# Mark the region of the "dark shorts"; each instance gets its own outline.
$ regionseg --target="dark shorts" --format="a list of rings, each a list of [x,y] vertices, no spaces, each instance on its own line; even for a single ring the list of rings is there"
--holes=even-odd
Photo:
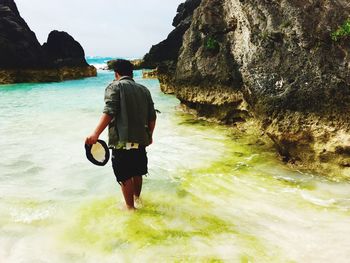
[[[112,164],[115,175],[118,183],[122,183],[131,178],[135,176],[139,176],[146,175],[148,172],[147,163],[148,165],[148,160],[146,152],[145,147],[137,149],[123,150],[125,149],[117,150],[112,150]]]

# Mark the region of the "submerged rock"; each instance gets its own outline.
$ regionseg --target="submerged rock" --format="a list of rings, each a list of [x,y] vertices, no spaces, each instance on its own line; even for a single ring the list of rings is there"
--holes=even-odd
[[[350,56],[350,38],[345,29],[340,40],[331,37],[350,16],[350,7],[346,1],[302,1],[292,0],[280,1],[274,0],[269,2],[250,0],[245,1],[233,0],[212,0],[192,1],[188,0],[185,4],[193,3],[196,8],[189,8],[186,12],[186,6],[182,4],[181,10],[174,20],[176,29],[182,24],[186,24],[185,34],[175,34],[175,40],[170,38],[153,47],[144,59],[148,64],[158,68],[159,79],[163,88],[171,91],[187,106],[197,110],[200,115],[214,117],[225,123],[241,122],[249,118],[255,118],[273,141],[286,161],[307,165],[309,167],[321,167],[331,163],[338,167],[347,167],[350,156],[345,152],[338,149],[347,149],[350,145]],[[164,55],[165,45],[172,46],[168,41],[177,45],[181,42],[180,50],[169,48],[169,54]]]
[[[27,82],[41,82],[58,81],[85,77],[96,76],[96,69],[87,64],[83,48],[68,33],[55,31],[50,33],[47,43],[41,46],[36,37],[19,13],[16,5],[13,0],[0,0],[0,84],[8,83]]]

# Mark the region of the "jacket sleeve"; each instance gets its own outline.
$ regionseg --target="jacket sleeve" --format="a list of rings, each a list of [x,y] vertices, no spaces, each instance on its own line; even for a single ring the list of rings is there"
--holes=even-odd
[[[105,105],[103,111],[103,113],[107,114],[111,116],[116,116],[116,115],[120,108],[120,90],[118,86],[119,85],[111,84],[105,89],[105,95],[104,99]]]

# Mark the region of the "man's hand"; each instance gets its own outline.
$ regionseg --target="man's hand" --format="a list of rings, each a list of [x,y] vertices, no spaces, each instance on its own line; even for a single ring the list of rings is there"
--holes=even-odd
[[[86,144],[91,145],[96,144],[97,141],[99,137],[97,134],[94,133],[92,134],[86,138],[85,143]]]

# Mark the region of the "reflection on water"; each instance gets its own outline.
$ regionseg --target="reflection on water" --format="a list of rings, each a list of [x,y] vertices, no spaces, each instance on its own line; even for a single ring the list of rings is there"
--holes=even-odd
[[[122,197],[110,166],[96,168],[86,160],[83,145],[84,139],[96,124],[102,109],[104,88],[113,76],[109,73],[101,72],[97,78],[48,84],[24,84],[3,86],[0,90],[0,145],[2,150],[0,164],[0,262],[147,262],[151,261],[164,262],[320,262],[346,262],[350,255],[350,188],[347,182],[335,183],[304,171],[292,170],[280,163],[270,145],[262,142],[256,134],[249,134],[197,120],[175,109],[179,102],[174,98],[160,93],[157,81],[137,79],[150,87],[157,108],[163,113],[159,115],[154,144],[148,148],[150,174],[145,180],[143,195],[144,207],[135,213],[121,212]],[[101,138],[106,139],[106,133]]]

